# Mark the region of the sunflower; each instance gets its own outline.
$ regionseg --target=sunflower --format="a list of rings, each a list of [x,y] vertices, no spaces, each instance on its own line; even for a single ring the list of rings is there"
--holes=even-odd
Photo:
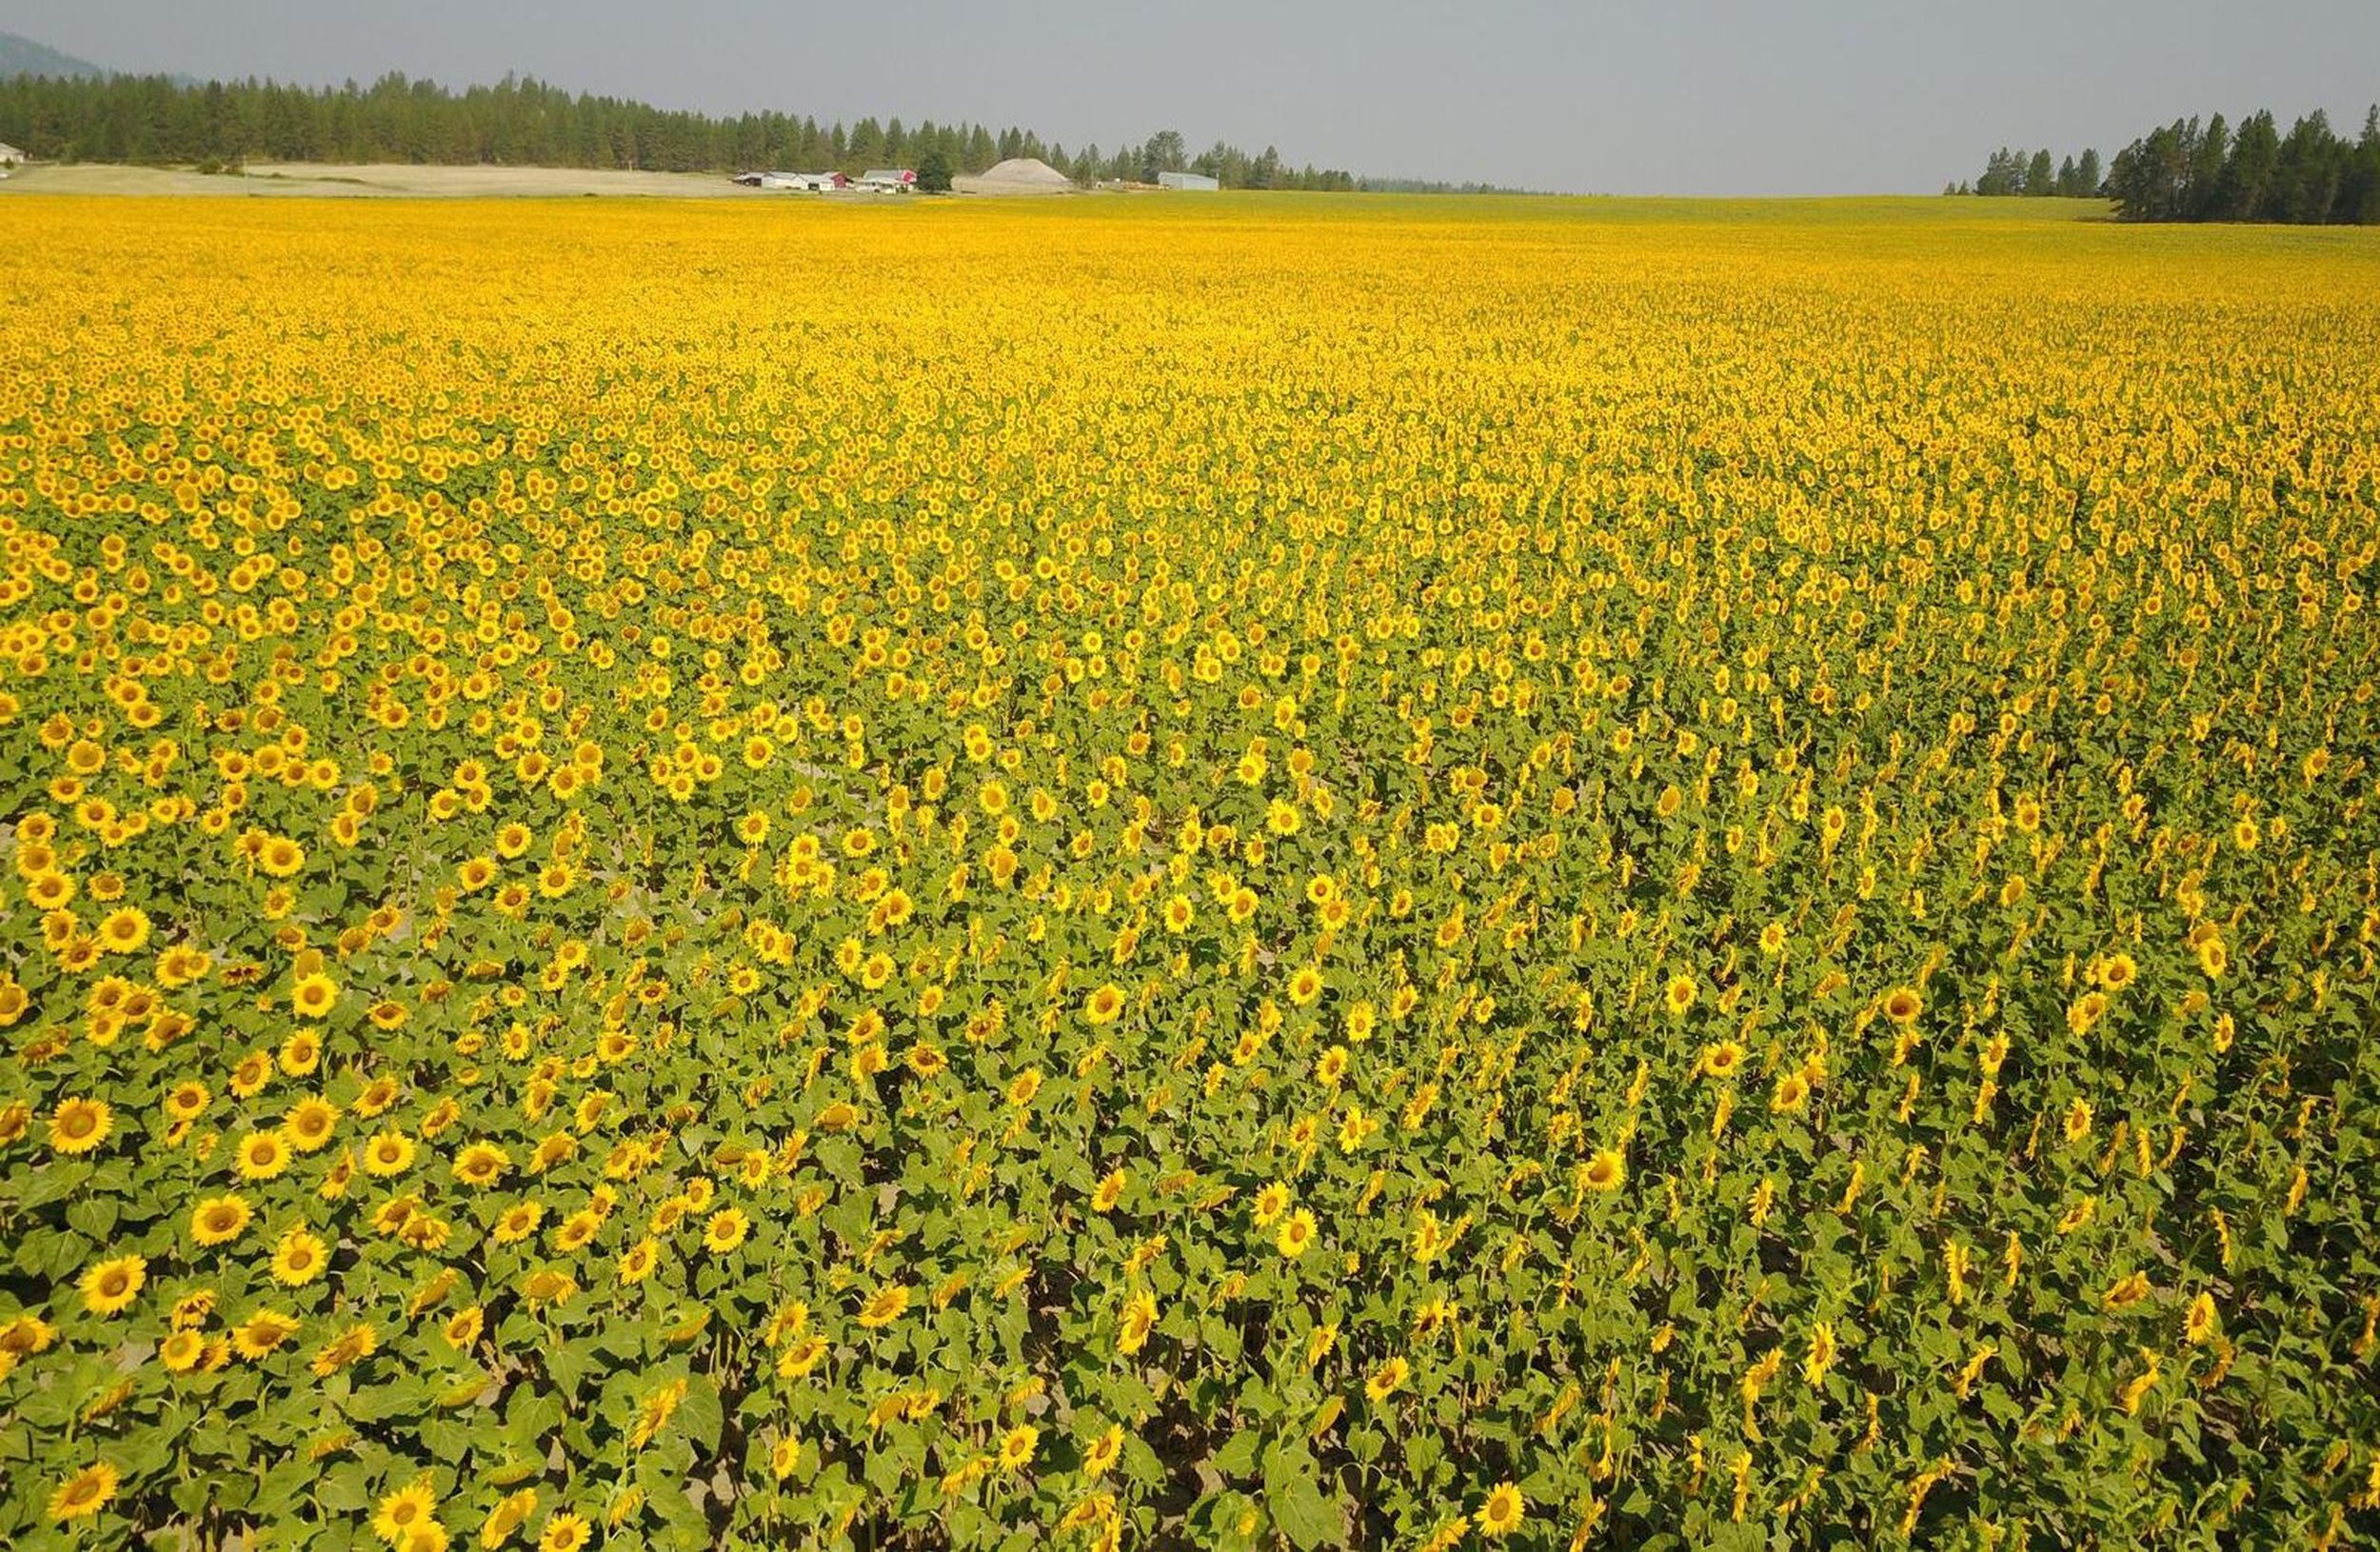
[[[300,1225],[292,1225],[278,1242],[271,1259],[271,1272],[275,1281],[286,1286],[298,1286],[313,1282],[324,1274],[329,1260],[328,1248],[323,1240]]]
[[[863,1328],[877,1329],[889,1324],[905,1311],[911,1300],[911,1290],[904,1284],[890,1284],[881,1288],[868,1298],[857,1318],[858,1323]]]
[[[276,1178],[287,1169],[291,1156],[290,1146],[279,1133],[250,1133],[236,1145],[235,1154],[238,1172],[245,1181],[257,1182]]]
[[[1031,1424],[1020,1423],[1011,1427],[1002,1435],[998,1451],[998,1467],[1004,1472],[1014,1473],[1021,1470],[1032,1461],[1038,1443],[1039,1428]]]
[[[1365,1388],[1368,1398],[1375,1403],[1382,1403],[1404,1384],[1410,1373],[1410,1365],[1402,1356],[1392,1356],[1375,1367],[1366,1380]]]
[[[498,1501],[486,1516],[477,1538],[483,1552],[491,1552],[509,1539],[534,1511],[538,1498],[537,1489],[530,1487],[518,1490]]]
[[[2134,1271],[2113,1282],[2101,1298],[2102,1306],[2113,1310],[2128,1309],[2145,1301],[2153,1289],[2146,1273]]]
[[[1830,1322],[1819,1322],[1815,1324],[1802,1366],[1803,1378],[1814,1386],[1821,1383],[1835,1363],[1837,1352],[1837,1341],[1834,1324]]]
[[[575,1513],[556,1511],[546,1520],[538,1542],[538,1552],[580,1552],[591,1536],[591,1525],[588,1520]]]
[[[593,1242],[601,1229],[603,1219],[596,1211],[583,1209],[570,1215],[552,1236],[552,1243],[556,1250],[565,1253],[575,1253]]]
[[[232,1330],[234,1347],[241,1357],[252,1361],[263,1358],[285,1343],[298,1328],[298,1322],[290,1317],[269,1310],[259,1310]]]
[[[110,1463],[101,1460],[67,1478],[55,1490],[49,1501],[47,1511],[50,1519],[62,1523],[95,1515],[113,1499],[120,1480],[119,1471]]]
[[[103,918],[97,930],[98,942],[103,949],[116,954],[129,954],[144,946],[149,938],[151,925],[149,916],[139,908],[127,906],[112,911]]]
[[[112,1130],[112,1111],[106,1102],[89,1098],[69,1098],[60,1102],[53,1111],[49,1131],[50,1145],[59,1154],[75,1155],[90,1152],[103,1144]]]
[[[1095,1482],[1104,1476],[1121,1458],[1124,1432],[1120,1424],[1112,1424],[1084,1450],[1081,1468],[1084,1479]]]
[[[813,1332],[790,1342],[778,1363],[778,1372],[783,1378],[797,1379],[805,1376],[825,1357],[830,1345],[823,1333]]]
[[[1317,1235],[1316,1221],[1308,1210],[1299,1207],[1282,1222],[1276,1240],[1277,1247],[1281,1255],[1293,1260],[1302,1256],[1311,1246]]]
[[[1091,1208],[1095,1213],[1107,1214],[1116,1207],[1127,1185],[1127,1172],[1120,1166],[1111,1171],[1099,1182],[1094,1190],[1090,1204]]]
[[[301,1017],[320,1020],[328,1016],[339,993],[337,984],[327,975],[318,972],[298,978],[290,993],[291,1010]]]
[[[2101,988],[2109,992],[2118,991],[2132,982],[2137,975],[2137,964],[2129,953],[2117,952],[2099,961],[2093,968],[2093,975]]]
[[[1723,1041],[1704,1046],[1697,1065],[1698,1073],[1718,1080],[1732,1080],[1740,1069],[1746,1054],[1744,1047],[1733,1041]]]
[[[384,1497],[371,1522],[372,1530],[393,1547],[402,1550],[409,1545],[415,1531],[434,1522],[437,1504],[435,1495],[427,1480],[420,1479]]]
[[[2191,1346],[2204,1345],[2215,1337],[2219,1324],[2216,1305],[2211,1294],[2202,1291],[2192,1299],[2186,1311],[2183,1328],[2184,1341]]]
[[[1083,1014],[1085,1021],[1095,1025],[1101,1025],[1113,1023],[1122,1010],[1125,1000],[1123,992],[1112,984],[1103,984],[1092,992],[1084,1004]]]
[[[1690,976],[1680,973],[1673,977],[1667,984],[1664,994],[1665,1005],[1672,1016],[1681,1016],[1691,1008],[1696,998],[1696,985]]]
[[[1158,1318],[1158,1306],[1154,1296],[1145,1289],[1134,1294],[1125,1303],[1119,1324],[1118,1351],[1125,1355],[1137,1354],[1145,1344]]]
[[[309,1096],[294,1104],[285,1116],[281,1132],[297,1151],[309,1154],[321,1150],[331,1140],[340,1112],[337,1106],[317,1096]]]
[[[729,1207],[713,1214],[705,1225],[703,1240],[705,1248],[713,1254],[722,1255],[731,1252],[744,1244],[749,1232],[750,1221],[741,1209]]]
[[[451,1347],[459,1351],[467,1351],[478,1340],[484,1327],[485,1316],[483,1305],[473,1304],[447,1318],[441,1326],[441,1338]]]
[[[80,1280],[79,1286],[86,1309],[95,1315],[111,1316],[120,1313],[133,1303],[146,1281],[147,1263],[145,1257],[135,1254],[97,1263],[88,1268]]]
[[[1507,1481],[1492,1489],[1478,1512],[1478,1525],[1483,1539],[1497,1540],[1509,1535],[1522,1523],[1525,1512],[1525,1501],[1519,1489]]]
[[[2093,1107],[2089,1102],[2078,1097],[2070,1102],[2062,1119],[2062,1129],[2065,1140],[2070,1144],[2078,1144],[2089,1137],[2094,1123]]]
[[[453,1177],[463,1184],[482,1189],[493,1186],[509,1167],[509,1159],[505,1150],[489,1143],[475,1142],[459,1150],[452,1166]]]
[[[532,1201],[515,1204],[500,1214],[490,1232],[491,1240],[500,1244],[517,1244],[533,1236],[543,1220],[545,1207],[540,1203]]]
[[[1313,965],[1300,967],[1292,977],[1288,988],[1288,995],[1293,1005],[1302,1007],[1310,1005],[1319,998],[1323,986],[1323,976]]]
[[[314,1030],[301,1029],[284,1041],[277,1055],[282,1070],[289,1076],[308,1076],[319,1064],[322,1052],[321,1038]]]
[[[197,1330],[184,1329],[171,1332],[160,1345],[158,1353],[160,1361],[169,1373],[180,1375],[188,1373],[198,1366],[206,1356],[207,1339]]]
[[[1606,1148],[1595,1153],[1584,1167],[1579,1178],[1588,1188],[1602,1194],[1617,1190],[1624,1182],[1626,1173],[1624,1158],[1617,1150]]]
[[[193,1211],[191,1221],[191,1236],[200,1246],[212,1246],[225,1244],[239,1237],[250,1221],[252,1213],[248,1204],[236,1193],[203,1200]]]
[[[387,1178],[401,1174],[411,1164],[416,1148],[411,1140],[399,1131],[382,1131],[367,1143],[363,1150],[362,1165],[366,1172],[376,1177]]]

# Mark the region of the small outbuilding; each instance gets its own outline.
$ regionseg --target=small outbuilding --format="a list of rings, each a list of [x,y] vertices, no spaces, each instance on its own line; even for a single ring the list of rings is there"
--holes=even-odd
[[[858,182],[858,187],[863,190],[878,192],[908,192],[914,189],[917,177],[915,170],[907,169],[866,169]]]
[[[737,175],[733,181],[741,186],[769,190],[824,192],[842,189],[849,185],[849,178],[838,171],[815,172],[795,172],[772,170],[747,172]]]
[[[6,168],[26,162],[29,158],[21,149],[0,142],[0,168]]]
[[[1160,171],[1158,178],[1160,188],[1179,191],[1220,191],[1219,180],[1211,176],[1186,171]]]

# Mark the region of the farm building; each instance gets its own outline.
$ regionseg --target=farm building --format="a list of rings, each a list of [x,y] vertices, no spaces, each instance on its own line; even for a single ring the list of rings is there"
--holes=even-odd
[[[795,191],[823,192],[847,187],[849,180],[841,172],[792,172],[772,170],[747,172],[737,175],[733,181],[741,186],[764,189]]]
[[[882,192],[907,192],[913,189],[917,176],[913,169],[870,169],[863,172],[857,185],[863,190]]]
[[[6,167],[14,164],[21,164],[29,159],[21,149],[0,142],[0,167]]]
[[[1160,188],[1171,190],[1189,191],[1219,191],[1220,184],[1216,178],[1193,172],[1161,171],[1158,180]]]

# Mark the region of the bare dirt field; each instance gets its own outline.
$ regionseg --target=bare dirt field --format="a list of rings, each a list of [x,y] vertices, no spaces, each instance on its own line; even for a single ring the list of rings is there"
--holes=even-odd
[[[445,198],[607,196],[794,199],[820,197],[742,188],[723,175],[487,166],[251,164],[244,171],[208,175],[187,169],[89,164],[42,164],[21,167],[0,185],[0,198],[14,193],[81,194]]]

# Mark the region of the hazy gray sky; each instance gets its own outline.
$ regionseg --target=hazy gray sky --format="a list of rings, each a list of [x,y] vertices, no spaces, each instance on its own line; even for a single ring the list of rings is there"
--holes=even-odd
[[[455,86],[518,70],[564,86],[722,113],[768,107],[849,121],[869,113],[1021,125],[1069,145],[1136,143],[1159,128],[1180,128],[1195,149],[1218,139],[1367,173],[1489,181],[1575,191],[1715,193],[1928,191],[1975,171],[1993,146],[2114,149],[2157,123],[2193,113],[2271,108],[2284,123],[2317,107],[2350,133],[2380,89],[2380,4],[2372,0],[2001,0],[1990,5],[1912,0],[1476,0],[1470,4],[1387,0],[1210,0],[1195,6],[1135,0],[902,0],[828,7],[786,0],[0,0],[0,26],[115,69],[333,82],[398,70]]]

